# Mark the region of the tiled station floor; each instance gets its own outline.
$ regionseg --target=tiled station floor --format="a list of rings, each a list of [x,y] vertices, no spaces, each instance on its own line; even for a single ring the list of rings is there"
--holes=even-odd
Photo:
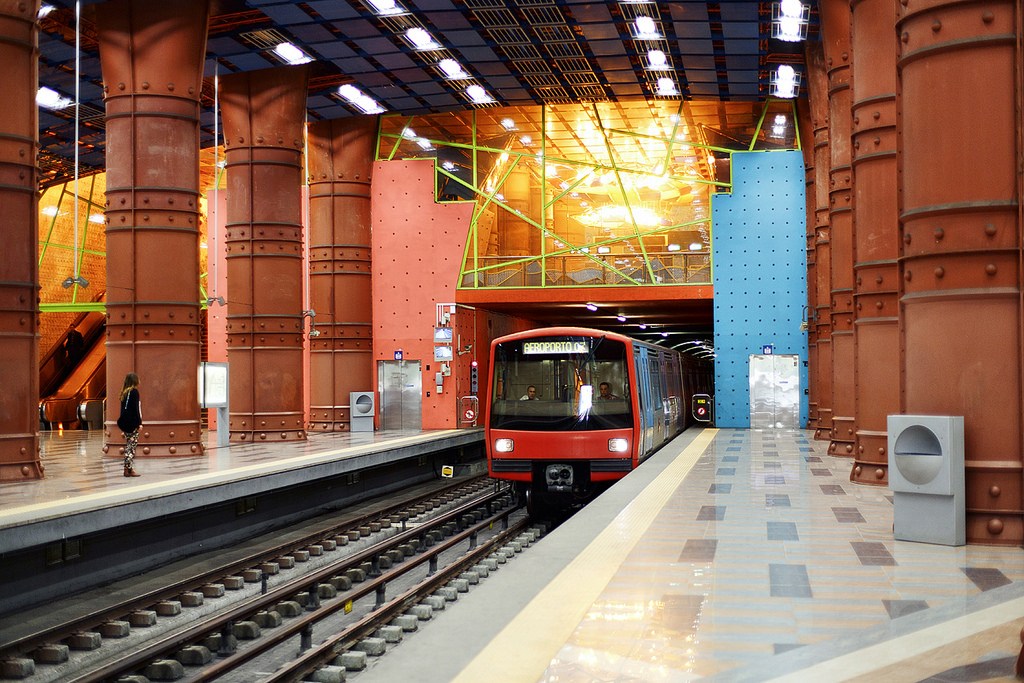
[[[887,489],[850,484],[851,460],[827,456],[827,442],[815,442],[808,431],[708,430],[684,433],[622,482],[473,590],[361,675],[361,680],[473,681],[626,682],[711,680],[876,681],[1012,681],[1024,622],[1024,548],[979,546],[952,547],[892,540],[893,496]]]
[[[1024,548],[980,546],[951,547],[892,540],[892,496],[888,489],[853,485],[848,479],[851,460],[828,456],[826,442],[814,441],[808,431],[688,430],[596,501],[487,579],[359,676],[359,681],[544,681],[552,683],[716,680],[721,681],[1012,681],[1024,618]],[[0,484],[0,519],[18,511],[44,511],[68,501],[185,482],[196,477],[239,476],[331,454],[424,438],[422,434],[315,435],[303,444],[249,444],[209,449],[203,457],[138,459],[139,479],[124,479],[119,458],[103,455],[98,431],[41,435],[45,480]]]

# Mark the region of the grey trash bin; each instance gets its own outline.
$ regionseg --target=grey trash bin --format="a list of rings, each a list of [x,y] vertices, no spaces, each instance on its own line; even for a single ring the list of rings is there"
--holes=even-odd
[[[889,485],[894,494],[894,535],[895,539],[958,546],[966,544],[965,492],[964,420],[962,416],[909,415],[889,415],[888,419]]]
[[[374,432],[375,401],[375,392],[361,391],[363,392],[350,392],[350,432]]]

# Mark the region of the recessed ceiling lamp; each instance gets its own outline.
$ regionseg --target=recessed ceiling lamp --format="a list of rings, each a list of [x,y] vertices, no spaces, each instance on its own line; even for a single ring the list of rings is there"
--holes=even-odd
[[[514,120],[510,118],[503,118],[500,123],[506,131],[511,131],[516,129],[516,124]]]
[[[787,99],[796,97],[799,89],[799,76],[793,67],[787,64],[782,64],[777,69],[772,76],[770,84],[770,94],[775,97]]]
[[[383,16],[401,14],[404,10],[393,0],[366,0],[373,9],[376,14]]]
[[[671,78],[666,77],[658,78],[657,85],[657,94],[661,96],[673,96],[678,95],[678,91],[674,82]]]
[[[451,161],[445,161],[441,164],[443,168],[448,171],[453,171],[456,169],[456,165]]]
[[[346,84],[338,88],[339,95],[352,105],[366,114],[384,113],[385,108],[354,85]]]
[[[284,42],[277,45],[273,51],[277,56],[290,65],[297,65],[311,62],[313,59],[293,44],[288,42]]]
[[[532,137],[528,135],[524,135],[520,137],[520,142],[524,145],[528,145],[532,144]]]
[[[626,317],[622,315],[619,315],[615,318],[620,322],[626,322],[627,318]]]
[[[38,12],[37,17],[38,19],[42,19],[56,9],[53,5],[47,4],[42,4]]]
[[[705,246],[701,243],[697,242],[693,242],[689,244],[689,251],[701,251]]]
[[[455,59],[445,58],[438,63],[438,66],[445,75],[448,80],[459,80],[469,78],[469,75]]]
[[[655,21],[651,18],[646,16],[640,16],[635,19],[634,25],[637,33],[637,38],[644,39],[660,39],[662,36],[658,33]]]
[[[586,306],[587,309],[592,312],[596,312],[598,310],[598,306],[595,304],[591,303],[587,303]]]
[[[408,30],[405,35],[416,49],[425,50],[430,50],[439,49],[440,45],[436,42],[425,29],[418,27],[413,27]]]
[[[806,38],[809,24],[809,7],[805,6],[798,0],[783,0],[773,5],[772,32],[772,37],[787,42],[797,42]]]
[[[105,223],[105,218],[104,214],[96,213],[89,215],[88,222],[97,224],[101,224]]]
[[[645,324],[639,324],[639,326],[638,326],[640,330],[645,330],[647,329],[647,325]]]
[[[653,49],[647,52],[648,60],[648,69],[653,70],[666,70],[668,68],[668,62],[667,55],[661,50]]]
[[[466,90],[466,94],[470,99],[473,102],[477,104],[485,104],[494,102],[494,100],[486,91],[482,86],[475,84],[469,86]]]
[[[73,100],[64,96],[53,90],[47,87],[40,87],[37,92],[36,101],[38,106],[52,110],[57,110],[67,108],[73,104]]]

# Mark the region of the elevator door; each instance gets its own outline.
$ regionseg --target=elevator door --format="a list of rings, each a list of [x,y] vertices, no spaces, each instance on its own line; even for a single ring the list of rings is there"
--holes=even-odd
[[[800,402],[799,355],[751,355],[749,369],[750,405],[750,425],[752,429],[781,428],[798,429]]]
[[[393,431],[404,430],[418,430],[422,429],[421,413],[422,401],[420,361],[380,361],[378,368],[378,384],[381,388],[381,414],[380,421],[381,429]]]

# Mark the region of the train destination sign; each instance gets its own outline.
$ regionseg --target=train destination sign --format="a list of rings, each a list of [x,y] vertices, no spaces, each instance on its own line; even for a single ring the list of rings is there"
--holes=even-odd
[[[559,340],[557,341],[529,341],[523,343],[523,351],[524,355],[546,354],[561,354],[565,355],[574,354],[589,354],[589,344],[585,341]]]

